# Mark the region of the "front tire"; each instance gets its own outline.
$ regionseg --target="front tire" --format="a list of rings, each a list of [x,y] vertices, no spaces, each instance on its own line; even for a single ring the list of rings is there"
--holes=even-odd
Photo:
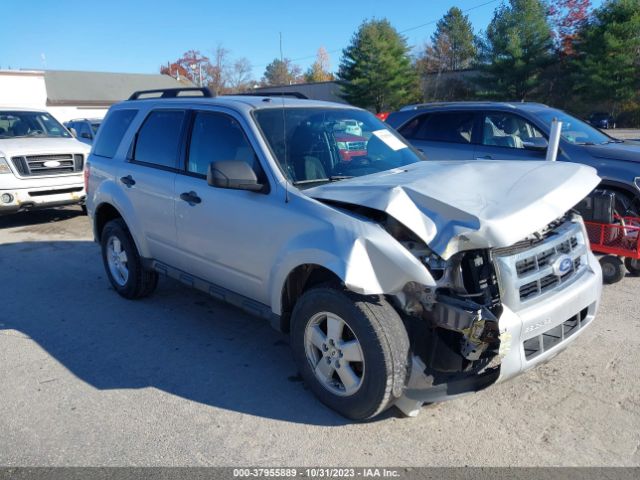
[[[156,288],[158,280],[157,272],[144,269],[138,251],[125,223],[122,219],[116,219],[107,223],[102,233],[101,240],[103,262],[109,279],[115,291],[126,299],[136,299],[150,295]]]
[[[322,402],[342,415],[353,420],[366,420],[374,417],[389,407],[402,393],[407,378],[410,355],[408,335],[400,316],[382,296],[361,296],[345,290],[327,287],[318,287],[305,292],[296,304],[292,314],[291,343],[294,357],[304,381]]]

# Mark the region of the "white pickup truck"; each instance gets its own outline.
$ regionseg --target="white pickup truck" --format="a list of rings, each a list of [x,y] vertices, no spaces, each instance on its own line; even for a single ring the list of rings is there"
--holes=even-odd
[[[34,109],[4,108],[0,107],[0,215],[24,210],[72,204],[84,205],[85,195],[83,169],[90,147],[78,141],[56,120],[46,111]]]

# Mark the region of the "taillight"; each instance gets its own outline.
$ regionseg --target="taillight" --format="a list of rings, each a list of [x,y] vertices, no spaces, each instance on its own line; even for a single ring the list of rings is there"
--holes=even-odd
[[[88,197],[88,191],[90,170],[90,165],[89,163],[85,163],[83,174],[84,178],[84,183],[85,193]]]

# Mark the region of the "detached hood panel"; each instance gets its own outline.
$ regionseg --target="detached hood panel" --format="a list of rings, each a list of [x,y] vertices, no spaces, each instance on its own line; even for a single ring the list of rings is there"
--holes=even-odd
[[[475,248],[506,247],[541,229],[573,207],[596,187],[600,181],[595,169],[584,165],[562,162],[507,161],[446,162],[424,161],[397,169],[327,184],[305,190],[306,194],[315,199],[340,202],[362,206],[386,212],[415,233],[434,251],[446,259],[459,251]]]

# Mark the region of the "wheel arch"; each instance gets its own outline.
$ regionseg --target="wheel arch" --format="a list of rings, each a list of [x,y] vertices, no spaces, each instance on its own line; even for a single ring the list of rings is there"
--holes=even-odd
[[[127,217],[119,207],[108,201],[103,201],[95,208],[93,216],[94,236],[96,242],[100,243],[103,230],[106,224],[110,221],[119,218],[123,220],[126,226],[129,231],[140,256],[147,259],[149,256],[145,242],[132,233],[131,224]]]
[[[336,285],[344,285],[344,281],[339,275],[329,268],[315,263],[307,263],[296,266],[288,273],[280,290],[279,300],[278,305],[273,305],[274,310],[276,309],[280,312],[278,330],[287,333],[290,331],[290,324],[291,314],[296,303],[303,293],[313,287],[321,284],[332,283]]]

